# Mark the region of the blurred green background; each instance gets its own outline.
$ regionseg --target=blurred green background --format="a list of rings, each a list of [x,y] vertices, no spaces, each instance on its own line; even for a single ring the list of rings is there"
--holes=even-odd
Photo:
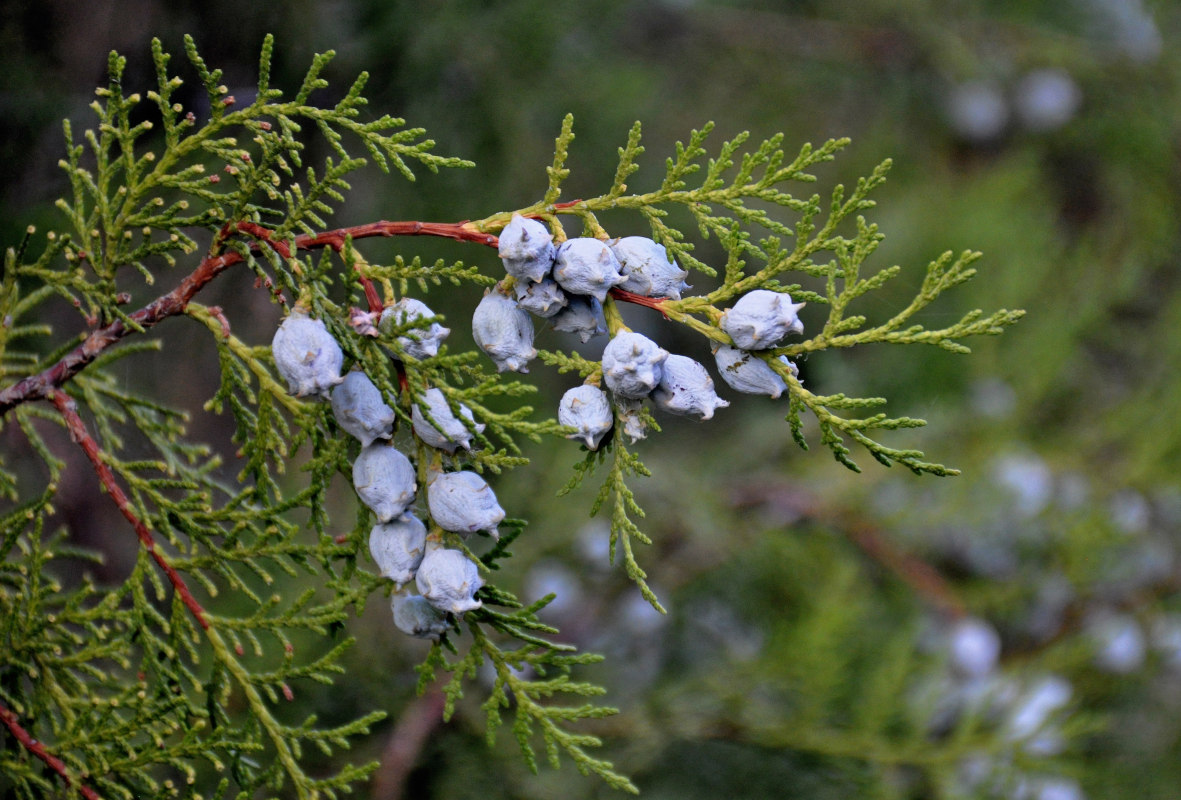
[[[30,222],[53,227],[63,116],[82,124],[112,48],[129,57],[128,91],[151,86],[150,36],[177,54],[187,32],[241,101],[249,98],[263,34],[277,35],[275,85],[294,91],[312,53],[335,48],[327,100],[367,69],[372,109],[426,128],[442,153],[473,159],[478,167],[406,181],[368,172],[333,224],[385,219],[464,220],[530,204],[540,196],[562,116],[574,113],[576,135],[564,199],[604,192],[632,121],[643,121],[646,148],[633,188],[655,185],[675,141],[713,119],[717,141],[747,129],[760,139],[783,130],[786,149],[848,135],[854,143],[819,173],[822,194],[891,157],[895,166],[871,216],[887,237],[869,266],[904,265],[904,275],[860,310],[878,320],[908,302],[927,262],[945,250],[982,249],[979,277],[933,306],[925,323],[953,322],[968,308],[1027,308],[1028,318],[1000,339],[975,341],[971,357],[914,347],[820,354],[799,366],[814,391],[888,396],[890,414],[926,417],[930,427],[889,438],[964,470],[956,479],[915,478],[860,457],[865,473],[850,475],[817,446],[805,454],[791,443],[780,403],[744,396],[706,425],[672,421],[640,448],[655,476],[638,487],[655,545],[640,554],[671,614],[657,618],[606,560],[606,531],[586,518],[590,495],[554,500],[579,454],[564,441],[530,448],[535,463],[496,483],[504,507],[532,521],[504,580],[527,594],[562,593],[549,614],[572,641],[607,654],[607,663],[584,671],[624,713],[599,725],[608,756],[652,798],[899,797],[1176,798],[1181,792],[1181,610],[1177,598],[1181,511],[1181,273],[1178,269],[1181,129],[1181,4],[1138,0],[818,0],[794,2],[419,2],[360,0],[321,2],[5,2],[0,8],[0,230],[10,244]],[[349,676],[334,688],[300,687],[301,700],[332,721],[378,706],[392,713],[356,756],[387,761],[365,797],[462,798],[605,797],[611,792],[570,768],[529,777],[507,732],[486,748],[478,682],[450,725],[438,725],[432,700],[413,702],[414,665],[426,649],[393,631],[385,605],[375,600],[357,622]],[[1022,687],[1054,674],[1072,686],[1053,753],[1006,749],[996,709],[972,723],[939,723],[927,697],[956,695],[944,647],[950,620],[962,613],[988,620],[1003,640],[1000,666],[990,674]],[[414,240],[365,244],[371,262],[399,253],[479,261],[496,270],[495,255],[455,243]],[[430,296],[460,335],[477,293]],[[88,513],[84,496],[71,511],[83,538],[101,540],[102,513]],[[539,408],[553,408],[565,380],[538,366]],[[274,319],[231,319],[241,336],[265,342]],[[603,219],[613,234],[639,232],[640,219]],[[701,342],[673,339],[665,345],[706,360]],[[171,393],[204,396],[200,370]],[[226,283],[208,301],[232,306],[239,288]],[[227,428],[199,418],[193,428],[215,439]],[[990,760],[990,779],[973,779],[973,758]],[[865,708],[889,718],[871,729]],[[875,684],[903,690],[862,695]],[[539,347],[560,341],[542,331]]]

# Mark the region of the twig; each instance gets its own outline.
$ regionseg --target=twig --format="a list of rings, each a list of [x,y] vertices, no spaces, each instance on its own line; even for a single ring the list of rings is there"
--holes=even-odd
[[[246,221],[234,223],[227,223],[221,230],[215,240],[214,249],[220,249],[220,245],[234,232],[240,232],[247,233],[265,242],[283,257],[290,260],[291,256],[290,249],[286,242],[276,240],[272,238],[270,230],[258,224]]]
[[[46,398],[54,389],[63,385],[104,351],[133,331],[120,320],[116,320],[103,328],[93,331],[84,341],[49,368],[0,391],[0,417],[22,402]],[[313,235],[306,234],[294,237],[296,250],[304,250],[325,247],[343,247],[346,238],[359,239],[379,236],[414,235],[430,235],[497,246],[497,236],[477,231],[463,223],[392,222],[380,221],[350,228],[343,228]],[[173,290],[131,314],[130,320],[142,329],[151,328],[164,319],[182,313],[188,302],[205,286],[227,268],[245,260],[241,254],[233,252],[208,257]],[[266,242],[282,255],[291,256],[286,243],[272,241],[264,228],[251,223],[239,222],[221,229],[226,234],[235,231],[246,232]],[[223,236],[220,232],[214,243],[219,246]]]
[[[361,285],[366,296],[367,303],[371,313],[380,313],[383,309],[383,304],[375,285],[371,279],[358,273],[356,277],[358,281]]]
[[[100,795],[79,781],[75,781],[70,775],[66,765],[62,760],[48,751],[42,743],[32,737],[19,723],[16,714],[0,703],[0,719],[8,729],[15,739],[31,754],[42,761],[52,770],[69,786],[73,787],[87,800],[101,800]]]
[[[668,299],[665,297],[651,297],[635,293],[612,286],[608,293],[614,298],[621,301],[650,308],[660,312],[667,319],[663,306]]]
[[[210,627],[204,610],[192,594],[184,580],[163,554],[147,526],[135,513],[126,494],[116,481],[113,471],[105,461],[99,444],[87,430],[84,422],[78,413],[76,403],[63,390],[55,389],[50,392],[49,398],[61,414],[72,439],[82,448],[95,470],[105,490],[125,518],[131,523],[141,543],[167,577],[177,595],[202,628],[206,630]]]
[[[68,381],[108,348],[132,332],[120,319],[102,328],[93,331],[83,342],[60,359],[57,363],[38,374],[29,377],[0,392],[0,417],[12,408],[24,402],[48,397],[53,390]],[[165,318],[181,313],[188,302],[209,282],[228,267],[242,261],[243,257],[237,253],[228,253],[219,256],[207,258],[173,290],[130,315],[130,319],[142,329],[150,328]]]
[[[966,609],[949,584],[935,568],[916,556],[896,548],[882,531],[863,518],[844,519],[846,535],[868,555],[891,570],[920,595],[944,612],[957,619],[966,615]]]
[[[829,507],[813,494],[779,483],[765,483],[752,486],[745,486],[734,494],[733,502],[737,506],[767,505],[796,517],[806,517],[830,525],[839,530],[869,556],[892,572],[924,599],[940,610],[955,618],[964,617],[966,611],[963,604],[950,585],[936,569],[921,559],[894,546],[883,532],[867,519]]]
[[[62,386],[103,352],[133,331],[121,320],[116,320],[105,327],[92,331],[83,342],[50,367],[0,391],[0,416],[26,401],[48,398],[55,388]],[[482,232],[467,222],[451,223],[435,223],[415,221],[379,221],[315,234],[305,234],[294,237],[296,251],[330,247],[340,251],[348,239],[413,235],[435,236],[496,247],[499,239],[494,235]],[[232,252],[205,258],[176,288],[131,314],[130,320],[141,329],[151,328],[166,318],[183,313],[188,302],[211,281],[229,267],[245,260],[240,253]],[[272,239],[268,230],[254,223],[239,222],[225,225],[215,238],[213,247],[219,247],[226,237],[234,232],[247,233],[275,249],[280,255],[289,258],[292,252],[286,243]],[[620,300],[661,310],[662,298],[650,298],[613,288],[612,295]],[[381,302],[371,282],[360,275],[371,311],[380,310]]]
[[[373,775],[371,800],[400,800],[405,794],[406,782],[429,736],[442,722],[445,697],[439,687],[433,687],[424,695],[415,699],[406,707],[391,734],[381,759],[381,765]]]
[[[342,228],[313,235],[296,236],[297,249],[310,249],[327,246],[336,248],[343,247],[347,237],[356,239],[380,236],[384,237],[417,235],[434,236],[481,244],[492,247],[498,246],[498,238],[492,234],[480,232],[466,222],[454,223],[435,223],[415,221],[383,221],[385,220],[348,228]]]

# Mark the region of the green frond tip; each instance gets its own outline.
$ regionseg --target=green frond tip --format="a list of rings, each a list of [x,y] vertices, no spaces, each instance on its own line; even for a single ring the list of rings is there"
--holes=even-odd
[[[600,362],[589,360],[574,352],[569,353],[558,351],[538,350],[538,359],[546,365],[556,367],[561,375],[573,371],[583,378],[587,378],[601,372],[601,366]]]
[[[315,54],[312,64],[309,68],[293,101],[298,105],[306,105],[313,91],[328,87],[328,82],[320,77],[320,73],[335,57],[335,51],[329,50],[323,53]]]
[[[555,142],[555,152],[552,166],[547,168],[548,186],[544,196],[544,205],[550,205],[556,202],[561,193],[560,185],[570,172],[565,166],[569,147],[574,138],[573,127],[573,115],[568,113],[563,119],[562,128]]]
[[[608,197],[620,197],[627,191],[626,179],[640,168],[635,162],[637,157],[644,152],[644,147],[640,145],[641,135],[641,122],[637,120],[629,132],[628,139],[626,145],[618,149],[619,161],[611,187],[608,193]]]
[[[834,413],[834,409],[841,410],[870,408],[884,404],[884,398],[854,398],[841,394],[826,396],[815,395],[803,387],[796,377],[787,370],[779,372],[788,385],[790,394],[789,412],[787,418],[793,439],[804,450],[808,449],[803,433],[801,415],[807,409],[817,418],[821,435],[821,443],[829,448],[835,460],[855,473],[861,471],[843,437],[847,436],[860,445],[877,461],[888,468],[898,462],[917,474],[929,474],[939,476],[955,476],[960,472],[941,464],[926,461],[922,451],[891,448],[870,437],[866,431],[908,429],[926,426],[925,420],[906,417],[892,418],[883,413],[861,418],[847,418]]]
[[[274,35],[269,33],[265,37],[260,51],[259,64],[258,97],[260,100],[268,96],[270,91],[269,83],[274,43]]]
[[[456,660],[448,663],[439,645],[434,646],[420,670],[420,677],[432,676],[439,667],[453,675],[444,688],[445,715],[449,715],[462,691],[462,680],[474,678],[480,665],[487,663],[495,676],[489,696],[481,705],[486,717],[485,732],[490,744],[494,743],[505,711],[511,709],[514,716],[511,728],[527,767],[536,774],[539,765],[534,746],[535,735],[540,733],[548,762],[557,769],[563,752],[583,775],[597,775],[612,788],[635,793],[636,788],[629,779],[616,771],[610,762],[590,756],[585,748],[601,746],[601,741],[595,736],[570,732],[566,726],[584,720],[600,719],[619,713],[615,708],[585,703],[578,705],[559,705],[548,702],[554,696],[594,697],[605,693],[602,688],[593,684],[571,680],[568,674],[571,665],[597,662],[601,658],[593,654],[575,654],[570,646],[558,646],[541,637],[512,632],[512,626],[535,622],[535,613],[546,603],[537,602],[510,615],[489,612],[486,608],[466,616],[465,625],[472,637],[470,649]],[[490,628],[506,633],[526,644],[517,650],[505,650],[487,635]],[[535,668],[530,673],[522,670],[526,664]],[[534,630],[545,630],[543,626],[534,626]]]
[[[640,528],[632,518],[642,519],[645,515],[628,483],[630,477],[649,477],[651,473],[638,456],[628,450],[624,442],[625,426],[617,409],[612,439],[602,444],[599,451],[589,451],[583,461],[575,465],[575,474],[559,494],[565,494],[577,487],[599,464],[609,461],[608,473],[600,487],[590,509],[590,515],[595,517],[607,502],[611,501],[611,517],[608,560],[614,564],[618,552],[622,552],[622,559],[625,571],[649,604],[660,613],[667,613],[647,581],[647,574],[635,557],[633,541],[648,546],[653,542]],[[651,425],[655,424],[649,415],[645,420]]]

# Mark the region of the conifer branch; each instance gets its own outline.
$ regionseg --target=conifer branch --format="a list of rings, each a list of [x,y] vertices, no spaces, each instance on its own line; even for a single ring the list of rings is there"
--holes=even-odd
[[[0,417],[22,402],[46,398],[54,388],[62,386],[108,348],[133,332],[143,332],[169,317],[183,312],[187,303],[211,281],[228,268],[245,260],[241,253],[230,252],[208,257],[173,290],[129,315],[128,322],[117,320],[89,334],[85,340],[49,368],[0,391]],[[415,221],[380,221],[347,228],[341,228],[317,234],[304,234],[294,237],[296,250],[311,250],[326,247],[341,249],[347,240],[381,236],[420,235],[435,236],[496,246],[497,237],[473,229],[466,223],[427,223]],[[240,222],[222,229],[247,232],[264,241],[289,258],[290,252],[284,243],[272,240],[266,229],[252,223]]]
[[[670,318],[665,312],[665,305],[668,298],[654,297],[650,297],[634,293],[617,287],[614,287],[609,290],[609,295],[617,300],[653,309],[661,313],[666,320]]]
[[[72,787],[87,800],[101,800],[100,795],[84,784],[72,777],[65,763],[60,758],[49,752],[42,742],[35,739],[21,726],[15,713],[0,703],[0,719],[8,729],[11,734],[24,749],[43,762],[64,781],[66,785]]]
[[[495,248],[499,242],[496,236],[478,229],[469,222],[447,223],[438,223],[415,221],[387,221],[383,220],[351,227],[337,229],[313,235],[295,237],[297,249],[312,249],[327,246],[336,248],[343,247],[346,239],[360,239],[373,237],[412,236],[421,235],[447,238],[481,244]]]
[[[0,699],[38,722],[86,779],[109,797],[160,796],[158,775],[179,770],[195,781],[195,762],[206,758],[243,797],[285,789],[298,798],[334,798],[376,766],[345,766],[324,779],[305,773],[305,744],[330,754],[383,715],[376,711],[342,726],[317,730],[313,716],[289,726],[274,709],[298,678],[332,683],[348,639],[297,663],[292,633],[329,635],[394,576],[373,551],[385,578],[359,568],[358,551],[374,515],[361,507],[350,530],[340,532],[330,487],[370,454],[388,455],[410,440],[406,514],[423,513],[422,489],[433,471],[494,473],[526,463],[519,439],[576,433],[575,426],[536,420],[522,398],[536,388],[503,371],[527,370],[498,356],[483,335],[506,333],[498,320],[472,321],[475,339],[500,369],[494,375],[476,350],[449,351],[442,320],[408,293],[410,285],[497,284],[499,270],[417,257],[370,265],[355,244],[364,238],[425,235],[496,248],[515,213],[539,221],[555,283],[562,284],[551,244],[567,239],[559,215],[574,217],[586,236],[617,244],[596,215],[626,209],[646,220],[672,260],[719,280],[705,295],[650,297],[608,285],[609,296],[563,284],[560,300],[602,303],[585,333],[626,331],[619,303],[641,305],[717,344],[737,344],[722,307],[758,289],[829,307],[829,319],[814,338],[794,345],[744,344],[781,379],[792,433],[803,447],[801,411],[816,415],[822,443],[853,470],[847,438],[885,464],[900,463],[919,473],[954,474],[916,451],[887,448],[867,434],[923,424],[907,417],[842,417],[886,401],[806,391],[786,356],[871,342],[926,343],[963,353],[962,337],[1000,333],[1018,314],[971,312],[950,328],[925,331],[913,318],[944,291],[972,277],[974,254],[934,261],[917,299],[885,323],[865,331],[866,317],[845,313],[851,302],[898,273],[893,267],[862,280],[858,269],[881,237],[857,215],[886,175],[887,162],[851,189],[796,200],[782,184],[814,181],[808,170],[831,160],[845,139],[787,154],[779,134],[752,148],[742,133],[707,156],[708,123],[677,148],[656,191],[628,195],[627,183],[644,151],[638,122],[631,130],[607,194],[559,203],[574,128],[565,118],[542,199],[528,207],[463,222],[380,221],[328,230],[324,220],[350,189],[347,179],[367,161],[345,150],[344,136],[355,136],[377,166],[412,178],[406,160],[434,168],[468,163],[427,153],[434,143],[390,116],[360,123],[364,73],[332,109],[309,104],[332,53],[317,55],[292,102],[270,85],[271,39],[260,55],[258,95],[241,107],[186,38],[186,51],[208,97],[211,118],[201,124],[172,97],[182,78],[170,76],[162,46],[154,42],[159,120],[139,122],[139,94],[123,95],[124,58],[111,54],[111,82],[94,105],[100,123],[76,144],[67,125],[66,171],[73,199],[58,201],[72,232],[50,232],[43,256],[25,263],[26,242],[7,256],[0,278],[0,361],[12,385],[0,388],[0,422],[10,410],[51,475],[43,499],[27,517],[14,512],[0,519],[6,543],[20,543],[34,579],[8,618],[45,618],[60,594],[76,605],[44,637],[36,630],[9,639],[37,689],[68,686],[47,701],[15,692]],[[619,790],[635,791],[631,781],[586,751],[600,740],[567,730],[568,723],[615,714],[613,707],[550,704],[557,692],[585,699],[604,690],[572,679],[570,669],[600,659],[545,637],[558,632],[536,616],[553,594],[525,606],[504,586],[457,578],[440,566],[440,587],[475,593],[461,603],[422,590],[415,601],[434,609],[426,631],[393,612],[399,629],[439,640],[419,670],[425,682],[437,668],[453,673],[442,695],[445,720],[479,665],[491,662],[496,679],[484,706],[491,739],[503,709],[515,705],[513,730],[531,769],[536,731],[555,766],[560,752]],[[44,530],[62,465],[30,422],[34,418],[63,423],[142,544],[132,573],[115,590],[70,592],[38,580],[44,561],[63,550]],[[231,416],[242,465],[237,487],[223,485],[216,448],[189,439],[185,413],[140,394],[110,368],[116,360],[158,347],[158,341],[122,342],[182,313],[213,333],[221,381],[205,409]],[[576,466],[570,489],[601,465],[606,473],[590,513],[610,507],[610,549],[652,606],[662,611],[633,546],[652,542],[637,524],[645,516],[630,481],[651,474],[630,445],[661,429],[644,403],[682,414],[652,387],[631,394],[616,390],[607,366],[560,347],[541,360],[612,391],[614,435]],[[281,307],[299,301],[270,348],[238,340],[221,310],[195,302],[203,288],[235,264],[245,266]],[[445,520],[427,489],[425,527],[483,575],[495,569],[525,525],[496,508],[503,536],[481,557],[463,542],[467,520]],[[14,353],[7,342],[54,332],[23,315],[54,297],[74,305],[89,327],[67,341]],[[200,262],[176,287],[134,312],[118,278],[129,265],[148,283],[182,259]],[[354,430],[334,387],[369,380],[379,443]],[[727,254],[723,264],[705,264],[668,216],[670,205],[693,219],[702,239],[715,238]],[[878,561],[912,579],[916,570],[870,534],[854,537]],[[303,125],[318,131],[333,155],[317,168],[304,165]],[[86,693],[125,710],[93,724],[72,703]],[[250,608],[236,613],[198,603],[185,581],[211,598],[226,590]],[[510,311],[521,349],[533,357],[531,326],[522,303]],[[326,352],[325,373],[293,380],[294,360],[308,366]],[[306,573],[326,580],[285,600],[288,582]],[[87,642],[74,657],[88,678],[60,658],[60,641]],[[284,336],[301,325],[314,327],[316,340],[284,347]],[[426,310],[381,320],[385,307],[409,300]],[[18,498],[18,476],[0,468],[0,494]],[[306,485],[278,479],[294,460],[306,474]],[[162,122],[164,147],[152,149],[141,136]],[[39,792],[54,788],[44,775],[21,774]],[[813,281],[811,288],[779,281],[791,272]],[[214,238],[202,259],[194,231]],[[517,278],[515,272],[490,299],[499,303]],[[449,638],[468,630],[467,653]],[[17,718],[0,705],[10,731]]]
[[[107,349],[131,333],[142,333],[168,317],[183,313],[188,303],[211,281],[227,269],[247,259],[237,251],[208,257],[172,291],[129,315],[128,321],[118,320],[90,333],[84,341],[47,369],[0,391],[0,417],[22,402],[46,398],[54,388],[62,386]],[[293,237],[296,250],[312,250],[328,247],[341,252],[349,240],[377,237],[410,236],[435,236],[497,247],[497,236],[476,229],[469,222],[439,223],[415,221],[377,221],[360,225]],[[274,239],[268,229],[254,223],[240,222],[226,225],[215,239],[215,247],[237,230],[264,242],[285,258],[291,258],[291,252],[286,243]],[[619,300],[652,308],[663,313],[665,301],[613,288],[610,294]],[[375,301],[371,282],[361,276],[371,307]]]

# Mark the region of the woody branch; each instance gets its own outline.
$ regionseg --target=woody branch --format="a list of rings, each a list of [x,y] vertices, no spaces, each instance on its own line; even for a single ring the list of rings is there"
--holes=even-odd
[[[87,800],[101,800],[100,796],[92,789],[73,778],[70,774],[65,763],[46,748],[43,743],[34,738],[19,722],[17,715],[0,703],[0,721],[6,726],[10,733],[25,750],[43,762],[69,786],[73,787]]]
[[[203,629],[209,629],[205,611],[193,595],[182,577],[161,551],[150,530],[134,511],[128,497],[116,480],[113,472],[105,460],[99,444],[89,432],[77,410],[76,403],[62,390],[54,389],[48,397],[61,414],[73,441],[81,447],[92,465],[108,495],[134,529],[142,545],[165,574],[177,595]]]
[[[61,387],[107,349],[135,330],[120,319],[90,333],[85,340],[50,367],[0,391],[0,417],[24,402],[48,398],[55,388]],[[496,247],[499,241],[495,235],[479,231],[469,223],[435,223],[415,221],[379,221],[315,234],[305,234],[294,237],[295,250],[311,250],[327,247],[340,251],[348,240],[409,235],[435,236]],[[237,252],[207,256],[176,288],[131,314],[129,319],[142,330],[150,329],[166,318],[183,313],[186,306],[205,286],[228,268],[244,261],[244,256]],[[234,232],[245,233],[264,242],[285,258],[292,256],[287,242],[272,239],[269,230],[249,221],[227,224],[214,240],[217,248]],[[614,288],[609,293],[617,299],[661,310],[662,298],[650,298]],[[372,310],[379,310],[380,302],[372,285],[366,279],[361,282]]]

